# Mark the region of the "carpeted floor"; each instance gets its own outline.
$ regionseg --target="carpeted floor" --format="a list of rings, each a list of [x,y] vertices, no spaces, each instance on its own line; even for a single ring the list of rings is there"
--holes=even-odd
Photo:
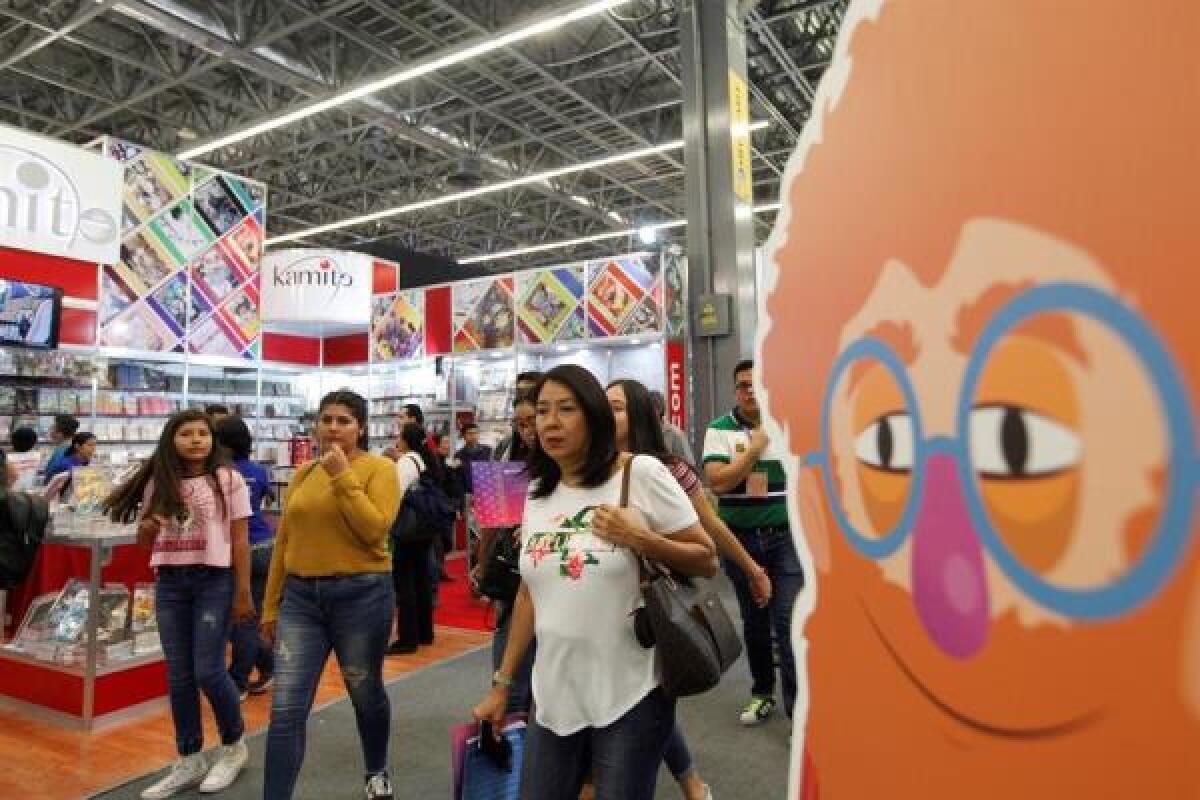
[[[469,711],[486,687],[491,670],[489,648],[483,648],[398,679],[388,687],[393,709],[391,760],[397,799],[448,800],[452,795],[448,730],[450,725],[470,720]],[[769,800],[785,796],[790,742],[788,721],[778,715],[759,728],[745,729],[736,722],[739,709],[748,697],[750,681],[744,658],[712,693],[680,702],[679,717],[700,773],[711,786],[716,800]],[[306,761],[295,797],[299,800],[325,800],[361,798],[361,759],[352,708],[345,700],[315,714],[310,723]],[[261,800],[264,735],[250,739],[251,762],[237,782],[219,796],[224,800]],[[148,776],[100,796],[104,800],[133,800],[157,775]],[[677,798],[681,795],[666,769],[661,773],[657,798]],[[198,798],[199,794],[185,793],[179,797]]]
[[[452,556],[445,561],[446,570],[453,580],[440,583],[438,605],[434,612],[435,624],[466,629],[490,632],[493,627],[494,615],[489,606],[471,596],[466,575],[467,559],[462,556]]]

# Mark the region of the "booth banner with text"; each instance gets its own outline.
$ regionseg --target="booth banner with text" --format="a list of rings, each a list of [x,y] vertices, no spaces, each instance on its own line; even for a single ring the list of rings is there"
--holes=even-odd
[[[371,319],[374,259],[370,256],[351,252],[316,249],[291,249],[269,252],[265,258],[262,276],[262,318],[264,322],[300,322],[369,323]]]
[[[586,269],[584,263],[545,270],[533,270],[517,273],[517,284],[519,289],[518,320],[522,343],[536,345],[579,340],[585,337],[585,327],[583,303]]]
[[[679,340],[669,340],[666,346],[666,420],[684,431],[688,430],[688,391],[689,379],[686,362],[686,344]]]
[[[121,166],[109,157],[56,140],[0,124],[0,246],[101,264],[115,264],[120,257]]]
[[[635,255],[591,262],[589,268],[588,314],[590,334],[594,339],[661,331],[662,325],[662,295],[660,259],[653,255]]]
[[[372,360],[376,363],[419,358],[424,355],[424,292],[418,288],[374,295],[372,299],[371,334]]]
[[[757,383],[768,437],[789,471],[771,480],[789,502],[790,526],[805,579],[777,663],[797,677],[790,798],[827,800],[1059,800],[1063,798],[1200,798],[1200,344],[1197,323],[1200,174],[1200,82],[1196,59],[1200,3],[1141,3],[1132,37],[1126,3],[1109,0],[925,2],[851,1],[828,69],[781,187],[782,208],[765,252]],[[772,619],[790,612],[794,589],[773,580]],[[757,656],[772,669],[770,641]]]
[[[515,326],[514,303],[514,276],[505,276],[457,283],[453,285],[454,352],[459,353],[512,347],[514,341]]]
[[[260,329],[258,280],[263,247],[266,193],[262,184],[175,160],[171,156],[116,139],[106,140],[106,151],[123,169],[122,239],[119,262],[102,270],[99,317],[99,342],[103,345],[148,352],[190,352],[253,359],[259,352]]]

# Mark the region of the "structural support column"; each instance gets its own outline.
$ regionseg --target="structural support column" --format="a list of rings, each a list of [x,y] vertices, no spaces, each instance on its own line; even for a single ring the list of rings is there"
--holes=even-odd
[[[739,360],[753,354],[756,321],[755,250],[753,207],[753,169],[749,125],[749,99],[744,28],[738,0],[684,0],[680,16],[688,231],[687,236],[689,307],[695,311],[702,296],[713,294],[732,296],[729,335],[701,339],[697,325],[690,325],[693,437],[701,440],[706,423],[733,405],[732,371]]]

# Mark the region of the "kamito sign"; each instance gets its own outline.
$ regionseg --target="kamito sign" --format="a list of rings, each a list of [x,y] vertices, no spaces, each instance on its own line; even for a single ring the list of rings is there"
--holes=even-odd
[[[269,252],[264,260],[261,287],[261,314],[264,322],[309,322],[368,323],[370,319],[371,285],[373,260],[364,254],[326,250],[293,249]]]
[[[65,143],[0,125],[0,246],[104,264],[115,264],[119,258],[122,178],[121,167],[116,161]]]

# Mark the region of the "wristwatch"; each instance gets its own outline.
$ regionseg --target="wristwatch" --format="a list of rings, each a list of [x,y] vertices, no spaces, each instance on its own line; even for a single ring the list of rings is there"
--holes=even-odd
[[[509,676],[504,675],[499,671],[495,671],[492,677],[492,687],[501,686],[507,689],[513,685],[513,679]]]

